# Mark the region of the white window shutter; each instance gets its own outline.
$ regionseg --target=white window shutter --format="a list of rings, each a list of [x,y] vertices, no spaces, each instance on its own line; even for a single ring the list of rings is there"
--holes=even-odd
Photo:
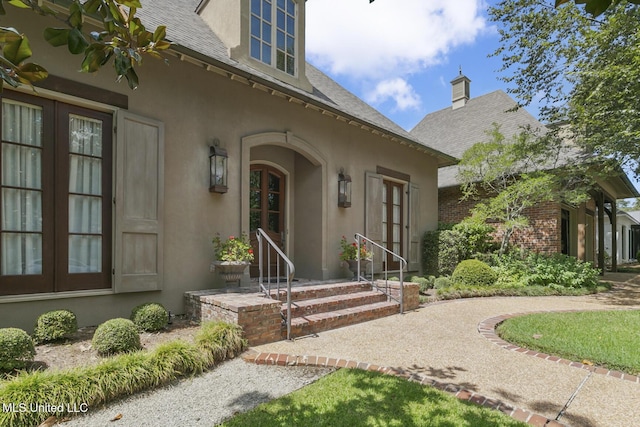
[[[115,232],[114,258],[114,290],[119,293],[158,290],[163,288],[164,172],[164,123],[134,115],[125,111],[119,111],[117,115],[115,186]]]
[[[383,205],[382,201],[383,189],[383,176],[372,172],[365,172],[365,236],[378,244],[382,244],[382,228],[383,222],[382,213]],[[382,271],[382,263],[385,257],[380,249],[374,249],[374,271],[378,272]]]
[[[421,238],[420,233],[420,197],[419,188],[417,184],[411,183],[409,185],[409,228],[408,233],[409,237],[408,260],[408,271],[418,271],[420,268],[420,255],[421,251],[420,242]]]

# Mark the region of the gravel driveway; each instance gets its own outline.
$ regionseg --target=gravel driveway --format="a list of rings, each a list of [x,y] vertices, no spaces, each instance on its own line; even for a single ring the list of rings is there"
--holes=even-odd
[[[245,362],[239,358],[223,363],[203,375],[178,381],[160,389],[137,394],[131,397],[111,403],[105,408],[90,409],[86,415],[75,417],[70,421],[60,424],[65,427],[88,427],[107,426],[112,427],[213,426],[222,422],[239,412],[244,412],[262,403],[292,392],[333,371],[332,369],[308,367],[290,368],[275,366],[260,366]],[[110,421],[120,414],[121,418],[116,421]]]

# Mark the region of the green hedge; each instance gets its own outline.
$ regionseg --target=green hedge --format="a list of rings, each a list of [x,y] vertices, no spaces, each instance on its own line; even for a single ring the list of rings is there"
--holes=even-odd
[[[242,330],[239,326],[226,324],[219,322],[204,323],[196,336],[196,344],[191,344],[180,340],[164,343],[151,352],[140,351],[107,358],[98,365],[61,371],[41,371],[21,373],[12,380],[0,383],[0,402],[19,408],[20,403],[41,402],[66,405],[56,412],[6,411],[0,412],[0,425],[4,427],[18,427],[38,425],[51,415],[62,417],[70,415],[69,409],[86,407],[90,409],[116,399],[172,381],[182,376],[198,374],[222,360],[220,356],[237,355],[246,347],[247,343],[242,337]]]
[[[496,245],[491,234],[494,230],[490,225],[463,221],[462,223],[454,225],[440,224],[438,230],[425,232],[422,242],[422,267],[424,274],[436,276],[451,275],[460,261],[474,257],[478,254],[483,254],[493,251]]]
[[[38,317],[34,331],[34,340],[38,343],[50,342],[65,338],[76,332],[78,328],[76,315],[72,311],[64,309],[46,312]]]

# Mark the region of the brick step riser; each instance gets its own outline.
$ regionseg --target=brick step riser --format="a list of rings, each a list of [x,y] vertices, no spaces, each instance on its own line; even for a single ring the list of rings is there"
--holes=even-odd
[[[331,296],[348,294],[372,290],[371,285],[365,282],[355,283],[338,286],[324,287],[320,287],[296,288],[292,289],[291,301],[302,301],[312,299],[331,297]],[[280,292],[279,300],[284,303],[286,302],[286,286],[284,291]],[[272,296],[276,296],[276,291],[271,291]]]
[[[384,294],[378,293],[373,295],[368,295],[357,298],[353,298],[337,299],[333,301],[325,302],[306,306],[306,305],[298,307],[292,304],[292,318],[308,315],[333,311],[349,308],[386,301],[388,297]],[[287,309],[286,304],[283,304],[282,309],[282,313],[285,317]]]
[[[301,325],[292,325],[291,330],[291,337],[293,338],[305,336],[354,324],[361,323],[392,315],[399,313],[399,305],[393,305],[364,312],[353,313],[343,316],[324,319],[317,321],[306,322]],[[286,340],[287,334],[286,325],[283,325],[281,337]]]

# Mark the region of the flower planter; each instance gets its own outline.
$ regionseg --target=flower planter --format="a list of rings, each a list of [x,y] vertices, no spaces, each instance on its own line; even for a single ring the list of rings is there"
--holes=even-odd
[[[247,261],[213,261],[214,270],[218,272],[221,277],[227,282],[232,282],[241,280],[243,276],[246,269],[251,263]]]
[[[349,269],[353,274],[353,280],[357,279],[358,271],[358,260],[346,260]],[[360,265],[361,273],[366,274],[366,272],[371,262],[372,261],[367,259],[363,259],[361,260],[360,261]]]

